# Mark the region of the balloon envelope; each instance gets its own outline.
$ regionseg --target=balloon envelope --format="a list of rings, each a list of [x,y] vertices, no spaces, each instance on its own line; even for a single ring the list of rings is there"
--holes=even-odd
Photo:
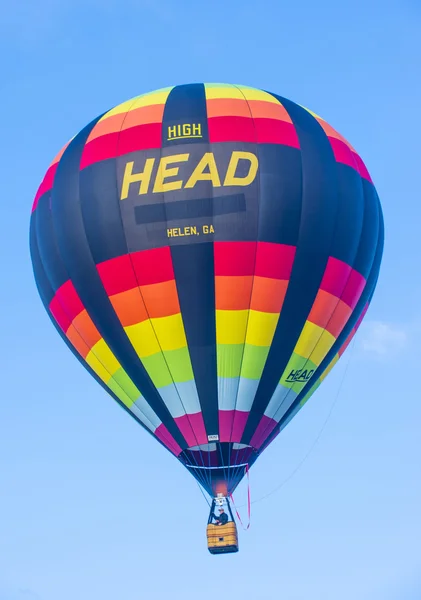
[[[343,352],[363,318],[377,283],[383,247],[383,220],[378,196],[364,163],[349,143],[320,117],[279,95],[247,87],[217,84],[190,84],[159,90],[127,101],[98,117],[76,135],[51,164],[35,198],[31,220],[30,246],[35,278],[43,304],[61,336],[78,359],[117,402],[190,470],[211,495],[232,493],[244,474],[244,465],[250,465],[307,401]]]

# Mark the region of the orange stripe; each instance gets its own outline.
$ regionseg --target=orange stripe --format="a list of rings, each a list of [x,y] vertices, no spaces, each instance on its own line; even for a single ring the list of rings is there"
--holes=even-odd
[[[245,310],[249,308],[253,277],[251,276],[215,276],[215,287],[216,309],[221,310]]]
[[[80,355],[85,359],[88,354],[90,349],[81,337],[73,325],[70,326],[66,334],[67,338]]]
[[[101,338],[100,334],[86,310],[85,308],[83,311],[76,316],[66,333],[66,335],[69,340],[82,356],[85,358],[91,349]]]
[[[58,163],[65,151],[70,143],[71,139],[69,142],[67,142],[55,157],[49,166],[50,167]]]
[[[140,289],[150,318],[158,318],[172,315],[180,313],[180,308],[175,280],[170,280],[164,282],[142,286]]]
[[[110,300],[119,319],[123,327],[125,327],[145,321],[148,317],[147,312],[138,287],[110,296]]]
[[[250,110],[245,99],[243,100],[236,98],[224,98],[220,99],[207,99],[207,114],[208,118],[223,116],[241,116],[250,118]]]
[[[281,104],[277,104],[270,102],[266,102],[262,100],[249,100],[248,102],[251,112],[253,118],[262,118],[282,120],[287,122],[292,123],[292,121],[285,108]]]
[[[86,143],[87,143],[97,138],[107,134],[114,133],[121,130],[123,123],[127,113],[119,113],[98,122],[93,129],[90,134]]]
[[[333,336],[337,338],[342,331],[353,311],[346,303],[340,300],[326,328]]]
[[[273,313],[280,313],[284,300],[289,281],[256,276],[254,276],[253,290],[251,302],[251,309],[262,312]]]
[[[353,310],[335,296],[323,290],[319,290],[309,315],[308,320],[331,333],[336,338],[337,338],[347,320],[352,312]]]
[[[163,119],[165,104],[159,104],[157,105],[152,105],[143,107],[135,108],[129,111],[124,122],[123,126],[123,130],[140,125],[154,123],[161,123]]]
[[[340,140],[345,144],[354,152],[356,152],[355,151],[349,142],[338,132],[330,125],[325,121],[321,119],[317,119],[318,122],[324,131],[327,136],[332,137],[333,137]]]

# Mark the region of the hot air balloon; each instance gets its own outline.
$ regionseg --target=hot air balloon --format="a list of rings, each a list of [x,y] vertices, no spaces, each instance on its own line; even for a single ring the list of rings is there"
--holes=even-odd
[[[322,118],[284,97],[251,87],[220,84],[191,84],[171,87],[138,96],[104,113],[79,132],[53,160],[36,194],[30,224],[30,248],[36,284],[47,313],[66,345],[116,402],[188,469],[213,500],[212,509],[227,502],[230,521],[218,524],[209,516],[208,548],[213,553],[238,551],[238,536],[228,499],[260,454],[299,411],[343,353],[364,317],[377,283],[385,236],[379,197],[363,161],[349,143]]]

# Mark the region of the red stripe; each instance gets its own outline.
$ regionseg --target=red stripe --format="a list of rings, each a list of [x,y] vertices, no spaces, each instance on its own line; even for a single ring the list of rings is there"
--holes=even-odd
[[[76,291],[72,282],[69,280],[59,288],[56,293],[55,296],[61,304],[65,310],[70,320],[73,321],[74,318],[84,310],[84,307]]]
[[[269,435],[273,430],[277,424],[277,421],[268,417],[264,414],[250,442],[250,445],[258,449],[261,447]]]
[[[39,200],[42,195],[48,191],[53,188],[54,179],[58,165],[58,162],[50,166],[46,173],[42,182],[39,187],[34,200],[32,208],[32,213],[36,208]]]
[[[61,328],[66,332],[74,318],[84,310],[84,307],[71,281],[69,280],[56,291],[56,293],[49,306],[50,310]]]
[[[113,132],[94,139],[86,144],[82,153],[80,165],[80,169],[83,169],[92,164],[106,159],[115,158],[118,144],[119,132]]]
[[[242,276],[253,275],[255,263],[256,242],[214,242],[214,249],[215,276]]]
[[[363,310],[354,327],[351,331],[347,338],[339,350],[337,354],[341,357],[349,345],[361,324],[368,309],[369,305],[368,301]]]
[[[255,269],[255,275],[258,276],[283,280],[289,280],[290,278],[296,250],[295,246],[265,242],[258,242]]]
[[[181,448],[174,439],[171,435],[166,427],[161,423],[155,431],[154,433],[157,438],[161,440],[166,447],[177,456],[183,452]]]
[[[348,278],[352,269],[349,265],[333,257],[329,257],[328,261],[320,287],[323,290],[332,294],[338,298],[340,298],[348,280]]]
[[[364,163],[359,155],[351,150],[347,144],[337,138],[328,136],[332,148],[337,162],[345,164],[349,166],[358,172],[362,178],[366,179],[372,183],[371,177]]]
[[[243,433],[250,413],[245,411],[234,410],[234,415],[233,426],[231,436],[231,441],[233,442],[240,443],[242,438]]]
[[[344,290],[341,298],[350,308],[354,309],[364,289],[366,282],[366,280],[361,274],[354,270],[352,270]]]
[[[298,148],[300,147],[297,133],[293,124],[277,119],[257,118],[259,119],[254,119],[254,124],[256,135],[257,143],[272,143],[285,145]]]
[[[161,133],[162,125],[158,123],[140,125],[120,131],[109,133],[94,139],[86,144],[83,151],[81,159],[80,168],[82,169],[96,162],[113,158],[135,151],[161,147]]]
[[[355,153],[354,152],[354,157],[357,163],[359,172],[362,178],[366,179],[367,180],[373,184],[372,179],[363,161],[359,155]]]
[[[359,330],[358,329],[362,322],[368,310],[369,306],[369,302],[367,302],[363,310],[354,327],[355,330]]]
[[[109,260],[97,265],[97,269],[105,289],[109,296],[129,290],[137,287],[137,283],[131,260],[129,255],[125,255]]]
[[[151,123],[137,126],[123,130],[120,132],[118,144],[118,156],[120,156],[131,152],[161,147],[162,123]]]
[[[354,158],[354,154],[346,144],[342,141],[334,137],[328,137],[329,140],[334,153],[335,158],[337,162],[348,165],[349,166],[359,173],[358,166]]]
[[[181,432],[189,447],[192,447],[209,443],[208,441],[203,419],[202,413],[196,413],[194,414],[190,414],[175,418],[174,420]]]
[[[131,258],[139,286],[169,281],[175,278],[174,274],[171,253],[169,245],[161,248],[146,250],[131,254]]]
[[[235,141],[240,142],[256,142],[256,134],[253,125],[253,120],[247,117],[230,116],[226,117],[213,117],[208,120],[209,141],[212,143]]]
[[[51,302],[49,308],[54,318],[61,329],[66,333],[71,324],[70,320],[62,306],[58,298],[55,296]]]

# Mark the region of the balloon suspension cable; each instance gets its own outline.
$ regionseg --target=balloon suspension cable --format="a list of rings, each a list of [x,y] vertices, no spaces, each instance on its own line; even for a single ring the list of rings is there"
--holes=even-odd
[[[268,498],[277,492],[287,484],[296,474],[300,470],[311,454],[313,450],[319,441],[328,423],[338,401],[348,370],[355,346],[355,338],[354,336],[350,350],[347,364],[346,364],[342,378],[340,382],[338,390],[325,420],[316,438],[303,458],[289,475],[279,485],[263,496],[250,503],[255,504]],[[246,505],[239,505],[242,507]]]
[[[246,527],[244,525],[235,503],[234,499],[233,494],[230,494],[229,497],[231,501],[237,516],[239,522],[244,530],[248,530],[250,526],[251,520],[251,502],[250,485],[249,468],[246,464],[245,470],[247,478],[247,501],[248,519],[248,523]]]
[[[205,492],[200,483],[196,480],[198,486],[203,496],[209,507],[210,508],[211,508],[211,504],[207,497]]]

